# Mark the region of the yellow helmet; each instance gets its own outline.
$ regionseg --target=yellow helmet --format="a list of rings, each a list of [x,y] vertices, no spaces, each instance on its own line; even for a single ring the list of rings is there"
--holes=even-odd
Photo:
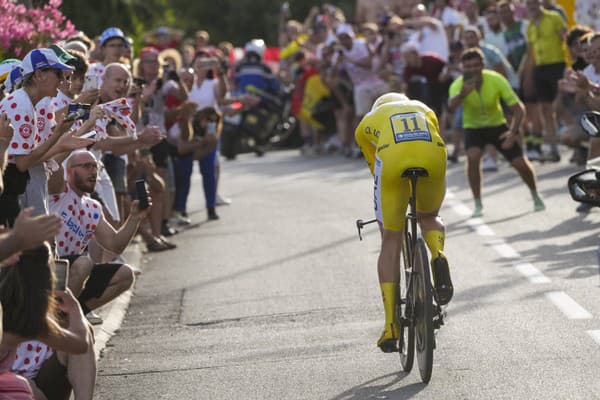
[[[372,107],[372,111],[385,104],[393,102],[402,102],[411,100],[403,93],[389,92],[382,95],[375,100]]]

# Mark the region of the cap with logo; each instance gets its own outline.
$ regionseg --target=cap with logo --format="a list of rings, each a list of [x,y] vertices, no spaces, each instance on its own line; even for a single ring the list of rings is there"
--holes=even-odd
[[[4,83],[5,88],[8,93],[12,92],[22,83],[23,79],[23,71],[21,61],[15,65],[8,75]]]
[[[58,58],[62,63],[67,64],[72,61],[76,60],[77,59],[66,51],[66,50],[59,46],[55,44],[49,46],[50,49],[55,53]]]
[[[127,45],[127,41],[126,37],[121,29],[114,27],[110,27],[103,31],[100,38],[100,42],[101,46],[104,46],[107,41],[114,38],[119,38],[123,40],[126,45]]]
[[[34,71],[48,68],[64,70],[73,70],[74,68],[61,62],[55,53],[51,49],[45,48],[35,49],[27,54],[23,60],[22,64],[24,76],[34,72]]]

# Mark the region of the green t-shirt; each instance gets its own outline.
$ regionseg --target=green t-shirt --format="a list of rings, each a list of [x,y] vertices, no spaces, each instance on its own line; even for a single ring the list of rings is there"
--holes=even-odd
[[[497,127],[507,122],[503,112],[500,99],[507,105],[512,106],[519,102],[519,98],[511,87],[509,82],[500,74],[494,71],[484,69],[482,73],[482,84],[480,90],[475,89],[464,98],[462,103],[463,109],[463,127],[472,129],[492,127]],[[461,76],[452,83],[449,90],[449,96],[454,97],[461,91],[463,82],[463,77]]]

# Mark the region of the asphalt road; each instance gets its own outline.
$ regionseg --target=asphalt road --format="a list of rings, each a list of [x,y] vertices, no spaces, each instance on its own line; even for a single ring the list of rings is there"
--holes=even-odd
[[[218,208],[221,220],[207,223],[199,177],[195,175],[189,204],[195,225],[176,236],[177,250],[148,256],[125,321],[99,361],[97,399],[437,399],[600,399],[600,332],[599,271],[596,250],[599,243],[600,211],[578,216],[566,190],[566,177],[577,170],[567,163],[536,165],[540,189],[548,210],[536,214],[527,189],[507,164],[484,178],[484,218],[469,219],[472,204],[462,164],[448,168],[448,195],[441,213],[447,225],[446,249],[453,275],[456,295],[448,307],[447,324],[438,332],[433,374],[430,385],[420,383],[418,371],[402,374],[397,355],[381,353],[375,345],[384,321],[375,267],[380,237],[373,224],[365,230],[365,240],[358,241],[354,220],[372,217],[372,181],[364,162],[335,156],[305,158],[292,151],[267,154],[263,159],[249,155],[223,165],[221,192],[233,198],[232,206]]]

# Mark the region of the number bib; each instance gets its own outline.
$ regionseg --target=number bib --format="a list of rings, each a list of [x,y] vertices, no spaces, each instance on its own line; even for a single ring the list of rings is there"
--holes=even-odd
[[[431,135],[426,117],[424,114],[416,112],[404,113],[396,114],[390,117],[395,143],[420,140],[427,141],[432,141]]]

